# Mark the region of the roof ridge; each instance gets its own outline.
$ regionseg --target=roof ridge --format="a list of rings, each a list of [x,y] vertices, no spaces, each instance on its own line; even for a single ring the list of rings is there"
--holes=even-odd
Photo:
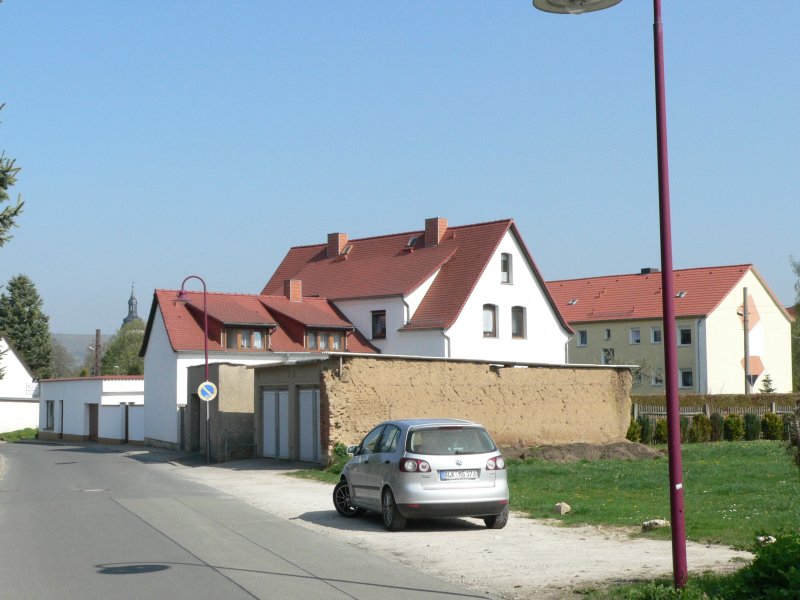
[[[262,295],[258,293],[236,292],[223,292],[207,291],[206,295],[225,296],[252,297],[258,298]],[[158,288],[154,291],[159,292],[175,292],[177,293],[181,290],[166,289],[162,288]],[[205,293],[201,290],[182,290],[187,293],[197,294],[201,294]]]
[[[640,277],[645,274],[635,273],[624,273],[604,275],[594,276],[587,276],[571,278],[551,280],[546,283],[551,284],[577,281],[609,279],[624,277]],[[728,269],[745,267],[748,268],[753,268],[753,263],[742,263],[740,264],[682,268],[683,269],[673,269],[673,274],[684,272],[720,269]],[[653,275],[662,274],[661,269],[648,274]]]
[[[384,238],[397,237],[421,233],[424,234],[424,228],[401,232],[367,236],[358,238],[348,238],[347,243],[366,241]],[[506,222],[513,222],[513,218],[506,218],[483,222],[452,226],[448,224],[447,230],[456,229],[463,229],[473,227],[483,226]],[[289,248],[293,250],[319,247],[327,247],[327,242],[319,242],[321,243],[293,246]]]

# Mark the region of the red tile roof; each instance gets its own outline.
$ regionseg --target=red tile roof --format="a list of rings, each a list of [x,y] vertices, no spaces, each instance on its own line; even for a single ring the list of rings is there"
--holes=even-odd
[[[546,284],[559,308],[569,323],[662,318],[661,273],[656,271],[648,274],[627,274],[568,280],[551,281]],[[692,317],[709,315],[750,269],[763,282],[751,264],[674,270],[675,313],[677,317]]]
[[[283,315],[308,327],[327,328],[353,328],[353,326],[346,318],[335,312],[327,300],[320,298],[314,298],[304,297],[302,302],[292,301],[285,297],[261,295],[257,298],[269,309],[271,313]]]
[[[424,230],[349,240],[350,252],[345,256],[327,257],[327,243],[291,248],[263,290],[261,294],[280,295],[287,279],[301,279],[304,294],[321,296],[333,301],[351,299],[409,295],[435,273],[440,271],[419,307],[404,329],[446,329],[452,326],[506,232],[511,231],[526,254],[535,275],[546,293],[544,282],[512,219],[448,228],[438,245],[425,247]],[[407,248],[410,238],[417,238],[412,247]],[[565,330],[569,328],[562,319]]]
[[[293,338],[281,322],[281,316],[285,316],[304,326],[326,327],[352,330],[354,326],[322,298],[303,298],[302,302],[290,303],[289,299],[254,295],[208,292],[207,303],[210,332],[214,321],[224,325],[245,326],[260,326],[272,329],[270,336],[270,352],[305,352],[304,341],[299,335]],[[171,346],[174,351],[199,351],[204,349],[203,315],[203,292],[187,292],[188,302],[177,301],[177,290],[156,290],[146,330],[141,355],[146,350],[152,328],[156,307],[161,310]],[[348,335],[347,343],[348,351],[371,353],[377,350],[359,334]],[[225,351],[219,340],[210,335],[208,351]],[[269,306],[275,306],[275,313],[271,312]],[[292,303],[291,310],[284,306]]]

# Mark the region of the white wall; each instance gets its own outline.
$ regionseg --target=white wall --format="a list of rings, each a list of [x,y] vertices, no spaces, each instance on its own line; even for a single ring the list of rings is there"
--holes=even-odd
[[[46,401],[54,401],[54,423],[53,432],[70,435],[89,436],[89,404],[98,404],[98,437],[124,440],[124,421],[122,403],[136,403],[139,422],[143,416],[143,379],[133,379],[75,378],[77,379],[47,380],[41,381],[41,392],[39,404],[39,428],[45,431],[46,421]],[[63,432],[62,428],[62,401],[63,403]],[[141,430],[141,422],[136,427]]]
[[[4,338],[0,338],[0,365],[4,370],[4,374],[2,379],[0,379],[0,398],[12,398],[17,399],[28,398],[32,398],[36,386],[32,377],[15,351],[11,349]]]
[[[451,357],[487,360],[564,364],[566,360],[566,346],[568,334],[562,327],[534,273],[515,238],[509,230],[502,240],[453,327],[447,332],[451,339]],[[498,308],[498,336],[494,338],[483,338],[483,304],[495,304]],[[523,306],[526,310],[526,339],[511,339],[511,310],[513,306]],[[512,284],[501,284],[501,256],[504,252],[512,255]]]
[[[36,428],[38,423],[39,407],[38,400],[34,399],[26,400],[15,400],[0,398],[0,433],[5,433],[28,428]]]
[[[749,350],[751,356],[759,356],[764,364],[765,373],[769,373],[777,392],[791,392],[791,325],[787,318],[752,271],[748,271],[737,286],[733,289],[707,319],[709,393],[744,393],[744,370],[742,364],[744,353],[744,332],[742,322],[737,312],[743,301],[743,288],[747,287],[752,302],[748,307],[752,317],[754,306],[758,313],[758,321],[751,328]],[[763,382],[763,374],[754,385],[753,391],[757,393]]]
[[[144,405],[129,406],[129,413],[128,436],[129,441],[144,442]]]

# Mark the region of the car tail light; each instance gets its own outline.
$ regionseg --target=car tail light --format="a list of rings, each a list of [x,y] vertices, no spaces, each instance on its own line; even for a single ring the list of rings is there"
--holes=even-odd
[[[400,462],[400,471],[405,472],[416,472],[427,473],[431,471],[430,465],[427,461],[413,458],[403,458]]]
[[[498,455],[498,456],[490,458],[487,462],[486,466],[486,470],[492,471],[493,470],[501,470],[505,469],[505,462],[502,456]]]

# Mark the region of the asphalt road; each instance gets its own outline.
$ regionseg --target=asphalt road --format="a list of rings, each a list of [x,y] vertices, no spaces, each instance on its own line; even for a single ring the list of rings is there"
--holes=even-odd
[[[210,487],[178,477],[162,464],[176,457],[174,453],[120,449],[95,445],[71,445],[26,442],[0,445],[0,598],[70,599],[253,599],[382,599],[437,600],[487,597],[423,574],[280,519]]]

